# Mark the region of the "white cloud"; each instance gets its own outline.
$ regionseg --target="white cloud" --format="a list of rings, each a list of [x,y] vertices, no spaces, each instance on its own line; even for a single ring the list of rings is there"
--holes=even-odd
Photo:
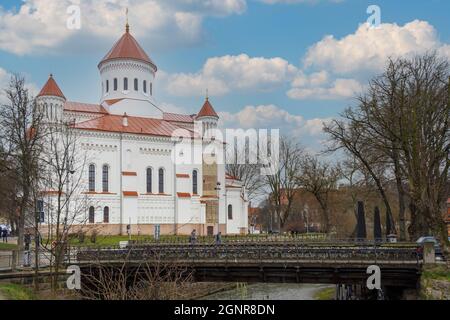
[[[208,88],[211,94],[216,96],[226,94],[233,90],[248,90],[269,91],[291,80],[297,72],[297,68],[290,64],[286,60],[279,58],[250,57],[244,53],[236,56],[229,55],[220,57],[209,58],[199,72],[190,74],[182,73],[169,75],[167,79],[167,89],[170,94],[181,96],[192,96],[204,95],[205,89]]]
[[[318,136],[322,134],[323,122],[328,122],[332,119],[313,119],[305,120],[302,116],[289,113],[287,110],[282,109],[275,105],[271,104],[269,105],[247,106],[237,113],[223,112],[219,112],[220,122],[220,126],[223,128],[239,128],[248,129],[252,128],[259,129],[280,129],[283,133],[287,133],[291,135],[302,137],[310,136]]]
[[[366,83],[368,78],[382,71],[389,57],[395,57],[413,55],[435,50],[445,56],[450,57],[450,45],[440,42],[435,28],[426,21],[415,20],[402,26],[386,23],[377,28],[370,28],[368,24],[361,24],[355,32],[337,40],[331,35],[326,36],[320,41],[309,48],[303,60],[303,69],[291,83],[291,88],[286,94],[293,99],[339,99],[351,97],[366,87],[361,83]]]
[[[365,71],[380,71],[385,65],[387,58],[392,57],[405,56],[410,54],[421,53],[432,50],[440,50],[450,52],[449,45],[440,42],[435,28],[426,21],[415,20],[402,26],[387,23],[383,24],[378,28],[371,28],[366,24],[362,24],[355,32],[340,39],[336,39],[331,35],[326,36],[320,41],[309,48],[304,60],[305,67],[325,68],[332,72],[342,74],[348,74]]]
[[[346,1],[344,0],[258,0],[261,2],[268,4],[293,4],[304,3],[315,4],[321,2],[325,2],[340,3]]]
[[[8,103],[8,100],[5,94],[5,90],[8,88],[12,75],[12,74],[8,72],[4,69],[0,67],[0,104]],[[38,87],[34,83],[27,81],[27,77],[25,77],[25,88],[29,90],[29,94],[32,96],[36,96],[39,92],[39,91]]]
[[[293,81],[292,88],[286,93],[290,98],[299,100],[304,99],[316,99],[325,100],[340,99],[352,97],[363,90],[364,86],[354,79],[343,79],[339,78],[331,82],[322,83],[308,82],[304,84],[297,79]]]
[[[202,22],[205,16],[224,16],[243,13],[246,9],[246,0],[170,0],[166,1],[148,0],[85,0],[81,1],[67,0],[24,0],[18,11],[0,9],[0,49],[20,55],[31,54],[35,52],[53,52],[62,48],[69,50],[81,44],[96,44],[104,42],[109,43],[115,39],[124,31],[125,17],[125,7],[130,7],[130,22],[133,34],[139,38],[144,43],[158,44],[158,47],[175,43],[179,45],[196,43],[202,38]],[[82,30],[70,30],[65,26],[69,16],[67,12],[68,6],[80,2]]]

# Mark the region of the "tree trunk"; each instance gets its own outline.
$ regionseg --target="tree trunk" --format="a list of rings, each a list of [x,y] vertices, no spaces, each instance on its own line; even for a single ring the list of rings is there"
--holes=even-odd
[[[406,221],[405,214],[406,210],[405,199],[406,194],[403,186],[402,179],[400,171],[400,165],[398,160],[398,156],[396,153],[393,158],[394,160],[394,167],[397,189],[398,193],[399,209],[399,225],[400,241],[406,241]]]

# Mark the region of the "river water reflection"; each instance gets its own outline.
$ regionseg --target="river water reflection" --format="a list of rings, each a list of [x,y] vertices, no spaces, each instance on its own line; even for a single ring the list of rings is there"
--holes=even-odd
[[[324,289],[330,288],[334,288],[334,286],[315,284],[281,284],[259,283],[261,284],[241,285],[236,287],[238,288],[231,290],[217,293],[203,298],[205,300],[314,300],[316,293]]]

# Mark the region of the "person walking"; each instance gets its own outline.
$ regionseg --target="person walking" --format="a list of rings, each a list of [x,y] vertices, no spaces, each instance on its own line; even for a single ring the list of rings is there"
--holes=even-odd
[[[2,238],[4,243],[8,243],[8,233],[7,228],[3,228],[2,231]]]
[[[196,233],[196,229],[194,229],[191,233],[190,238],[190,242],[191,244],[195,244],[197,239]]]
[[[218,232],[216,236],[215,237],[215,241],[216,245],[221,245],[222,243],[222,237],[221,232]]]

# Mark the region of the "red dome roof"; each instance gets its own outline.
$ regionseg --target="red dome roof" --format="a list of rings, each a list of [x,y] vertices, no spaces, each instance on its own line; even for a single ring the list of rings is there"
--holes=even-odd
[[[208,98],[207,98],[202,108],[199,113],[198,112],[197,118],[204,117],[214,117],[219,118],[219,117],[210,103]]]
[[[54,79],[52,75],[51,74],[48,80],[38,95],[38,97],[45,96],[55,96],[60,97],[64,99],[66,99],[64,95]]]
[[[133,59],[145,62],[151,64],[156,70],[157,67],[142,48],[133,36],[127,30],[123,36],[117,41],[113,47],[108,53],[102,60],[99,65],[107,61],[117,59]]]

